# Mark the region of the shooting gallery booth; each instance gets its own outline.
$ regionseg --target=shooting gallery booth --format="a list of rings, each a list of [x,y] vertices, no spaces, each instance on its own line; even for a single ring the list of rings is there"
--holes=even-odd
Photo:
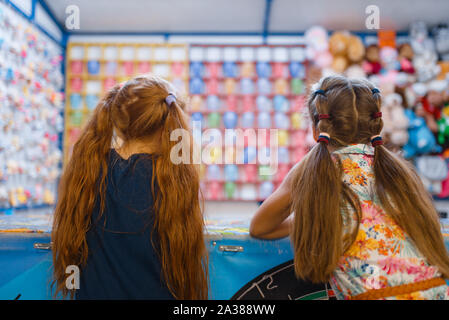
[[[263,201],[277,189],[292,167],[301,160],[316,143],[306,105],[311,85],[324,76],[335,74],[368,79],[382,91],[383,137],[386,145],[413,163],[439,211],[442,231],[449,248],[449,169],[449,2],[443,0],[405,1],[246,0],[241,1],[197,0],[0,0],[0,271],[0,299],[53,299],[50,284],[52,276],[52,218],[58,198],[58,183],[75,145],[103,95],[111,89],[137,75],[151,73],[171,82],[179,95],[186,98],[189,118],[202,126],[192,136],[204,146],[200,163],[200,188],[205,201],[204,213],[206,246],[209,253],[210,299],[294,299],[311,300],[336,298],[328,283],[315,284],[295,279],[292,244],[288,237],[272,240],[262,240],[249,236],[250,220]],[[241,150],[229,158],[227,132],[252,129],[257,139],[255,144],[243,138]],[[259,129],[275,132],[274,138],[269,135],[261,137]],[[213,144],[205,140],[219,136]]]

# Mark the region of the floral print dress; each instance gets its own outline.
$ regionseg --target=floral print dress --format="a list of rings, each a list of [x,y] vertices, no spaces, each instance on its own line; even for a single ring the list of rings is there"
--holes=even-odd
[[[333,156],[339,157],[344,171],[343,181],[357,194],[361,202],[362,215],[357,236],[355,241],[340,259],[337,269],[333,273],[330,283],[338,299],[344,299],[370,290],[412,283],[442,276],[437,268],[428,264],[424,256],[417,250],[412,241],[396,223],[383,210],[379,200],[374,194],[374,176],[372,164],[374,157],[374,150],[372,146],[363,144],[357,144],[348,146],[333,152]],[[385,298],[394,300],[437,299],[449,299],[449,285],[443,285],[423,291]],[[344,219],[345,232],[349,231],[357,222],[355,215],[350,219]]]

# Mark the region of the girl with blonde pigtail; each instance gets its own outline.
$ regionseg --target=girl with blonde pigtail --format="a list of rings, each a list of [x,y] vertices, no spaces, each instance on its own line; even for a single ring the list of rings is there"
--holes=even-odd
[[[380,135],[383,125],[381,111],[381,93],[366,80],[352,80],[339,76],[322,78],[315,86],[308,100],[308,106],[317,143],[300,163],[293,168],[281,185],[261,206],[252,220],[250,231],[253,236],[267,239],[278,238],[290,235],[295,252],[294,263],[296,276],[315,282],[329,282],[339,299],[449,299],[449,287],[445,280],[449,277],[449,257],[445,247],[438,216],[430,197],[411,165],[385,148]]]

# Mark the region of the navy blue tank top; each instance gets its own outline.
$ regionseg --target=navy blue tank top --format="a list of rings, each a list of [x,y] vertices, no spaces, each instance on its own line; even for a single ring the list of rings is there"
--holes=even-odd
[[[153,173],[153,163],[152,156],[148,154],[135,154],[126,160],[120,157],[115,150],[111,149],[109,160],[105,204],[105,210],[100,217],[98,206],[92,211],[91,226],[87,233],[88,255],[87,263],[80,271],[80,288],[76,293],[76,299],[174,299],[163,280],[161,266],[157,253],[158,243],[157,231],[153,231],[154,217],[154,204],[152,195],[151,184]]]

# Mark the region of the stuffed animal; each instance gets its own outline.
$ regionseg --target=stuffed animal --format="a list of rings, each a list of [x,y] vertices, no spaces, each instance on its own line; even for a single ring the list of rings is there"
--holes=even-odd
[[[349,44],[349,40],[350,36],[348,32],[344,31],[338,31],[333,33],[329,40],[329,51],[333,57],[332,68],[336,73],[341,73],[348,67],[349,63],[347,56],[347,52]]]
[[[331,65],[332,61],[332,56],[329,51],[328,35],[327,30],[320,26],[314,26],[305,31],[306,49],[306,55],[309,60],[315,62],[315,64],[321,68],[327,68]]]
[[[391,47],[382,47],[380,50],[380,60],[382,68],[382,71],[387,72],[391,70],[399,70],[400,68],[400,64],[398,60],[398,53],[396,49]]]
[[[353,35],[346,31],[338,31],[333,33],[329,40],[329,51],[333,57],[332,68],[335,72],[339,73],[343,73],[349,66],[360,63],[363,59],[365,55],[365,47],[360,37]]]
[[[432,80],[427,86],[427,92],[426,96],[421,99],[421,104],[424,111],[423,117],[425,117],[429,129],[436,134],[439,130],[437,122],[441,117],[441,110],[447,100],[447,82],[444,80]]]
[[[354,35],[350,35],[349,38],[348,42],[347,55],[349,62],[352,64],[358,63],[362,61],[365,55],[365,47],[360,37]]]
[[[449,141],[449,104],[447,104],[442,108],[441,117],[437,122],[438,126],[438,143],[443,146],[447,145]]]
[[[412,63],[414,54],[413,55],[413,50],[410,44],[408,43],[402,43],[398,48],[398,58],[400,65],[400,70],[407,73],[412,74],[415,72],[414,68]]]
[[[403,101],[401,96],[396,93],[391,93],[384,98],[384,101],[381,109],[382,113],[382,117],[384,125],[383,130],[383,134],[385,134],[388,141],[392,144],[397,147],[402,146],[406,144],[408,140],[408,132],[409,120],[405,114],[404,109],[402,105]]]
[[[408,130],[409,138],[408,143],[404,145],[403,149],[405,158],[409,159],[418,155],[426,154],[431,153],[438,153],[442,151],[442,148],[437,144],[434,136],[427,126],[425,121],[423,117],[418,117],[415,112],[410,109],[406,109],[404,112],[409,120],[409,126]]]
[[[435,47],[440,59],[440,60],[447,61],[449,60],[449,28],[447,24],[440,24],[433,28],[432,27],[431,33],[434,39],[435,43]]]
[[[380,61],[380,50],[379,46],[375,44],[371,44],[366,48],[365,55],[365,59],[363,63],[362,62],[362,66],[365,72],[369,75],[378,74],[381,70],[382,67]]]
[[[439,74],[440,70],[439,66],[437,64],[438,57],[435,48],[434,42],[428,36],[428,31],[427,27],[425,23],[421,21],[412,24],[410,30],[411,45],[414,53],[413,62],[413,66],[415,70],[417,75],[418,81],[422,82],[426,82],[431,80]]]
[[[415,161],[417,172],[427,190],[432,194],[436,195],[441,193],[442,189],[442,182],[447,179],[448,175],[448,166],[445,160],[441,156],[437,155],[427,155],[418,157]]]

